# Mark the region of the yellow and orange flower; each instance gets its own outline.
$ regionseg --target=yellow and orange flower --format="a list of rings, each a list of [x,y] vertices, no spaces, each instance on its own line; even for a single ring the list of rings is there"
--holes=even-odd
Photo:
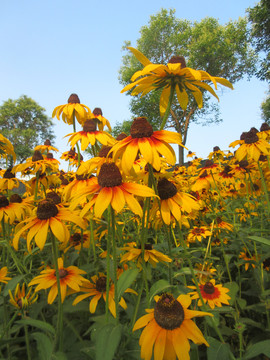
[[[52,116],[52,118],[56,116],[58,120],[60,120],[60,116],[62,113],[62,119],[65,123],[69,124],[73,124],[74,118],[76,118],[79,123],[82,125],[89,116],[93,117],[93,115],[89,107],[85,105],[80,103],[80,100],[77,94],[71,94],[68,100],[67,104],[57,106],[53,111]]]
[[[144,247],[144,260],[145,262],[149,262],[154,268],[158,262],[166,263],[167,262],[171,262],[172,260],[166,255],[154,249],[152,245],[147,243]],[[137,266],[141,269],[142,257],[142,250],[140,246],[140,248],[136,247],[136,243],[133,242],[128,244],[121,249],[127,251],[121,258],[120,264],[121,262],[125,263],[129,261],[132,261],[137,262]]]
[[[103,131],[105,126],[107,126],[110,132],[111,130],[112,132],[111,126],[109,120],[104,117],[101,108],[95,108],[93,111],[93,115],[98,121],[98,127],[100,131]]]
[[[148,93],[152,90],[163,88],[160,99],[160,112],[161,116],[164,116],[168,105],[171,92],[176,93],[179,104],[184,110],[186,109],[189,101],[188,93],[193,95],[200,109],[203,105],[203,96],[200,88],[209,92],[218,99],[217,95],[210,85],[204,81],[211,81],[217,90],[217,83],[230,88],[233,89],[232,84],[224,78],[212,76],[205,71],[201,70],[197,70],[187,67],[185,60],[182,56],[173,56],[169,61],[167,65],[159,64],[154,64],[139,51],[131,47],[127,47],[144,66],[143,70],[137,71],[131,78],[132,83],[126,86],[121,92],[124,92],[134,88],[131,95],[136,95],[140,94],[142,96]]]
[[[160,170],[162,164],[160,156],[163,156],[169,165],[174,165],[176,161],[174,150],[169,144],[170,142],[184,147],[182,143],[181,135],[167,130],[153,131],[151,124],[147,121],[145,117],[135,118],[131,126],[130,135],[117,143],[112,147],[111,151],[113,155],[114,162],[119,156],[121,159],[121,168],[126,175],[129,175],[135,160],[139,152],[146,162],[150,164],[158,171]]]
[[[34,151],[36,151],[36,150],[41,152],[42,153],[47,153],[51,151],[53,151],[58,152],[59,150],[57,148],[53,147],[50,140],[48,139],[46,139],[43,145],[39,145],[34,148]]]
[[[199,226],[201,227],[194,226],[189,232],[187,238],[188,243],[195,242],[196,240],[200,242],[204,239],[209,236],[211,236],[211,231],[205,226]]]
[[[201,282],[199,285],[201,295],[205,303],[209,303],[208,304],[212,310],[216,307],[214,306],[221,307],[223,303],[224,304],[229,305],[230,296],[228,295],[229,289],[225,288],[220,284],[215,284],[215,280],[211,279],[210,281],[206,282]],[[198,302],[198,306],[203,306],[202,302],[199,298],[199,295],[197,291],[198,290],[191,292],[190,291],[189,295],[192,295],[191,299],[199,299]],[[188,286],[188,288],[192,289],[196,289],[196,286]]]
[[[80,295],[73,301],[73,305],[77,304],[81,301],[89,297],[93,297],[89,304],[89,309],[90,313],[95,313],[99,301],[102,297],[106,303],[107,292],[106,294],[106,286],[107,278],[103,273],[99,273],[99,276],[95,275],[90,279],[93,281],[82,285],[80,289],[81,292],[85,292],[85,294]],[[116,307],[114,295],[114,284],[110,283],[109,293],[108,300],[108,307],[112,315],[116,318]],[[127,304],[122,296],[118,304],[125,310],[127,308]],[[129,292],[131,293],[138,294],[133,290],[128,288],[125,292]]]
[[[0,282],[3,283],[7,284],[10,279],[11,281],[11,278],[9,277],[7,277],[8,270],[7,267],[2,267],[0,270]]]
[[[67,287],[71,288],[73,292],[79,292],[82,285],[83,284],[89,283],[89,281],[81,276],[81,274],[86,274],[86,272],[82,270],[75,266],[64,267],[62,258],[58,258],[58,265],[60,282],[61,296],[61,301],[63,302],[67,294]],[[41,275],[39,275],[33,279],[29,284],[29,286],[37,285],[35,292],[45,289],[51,288],[48,294],[48,304],[52,304],[58,294],[56,271],[54,268],[47,267],[45,270],[41,271]]]
[[[147,360],[151,360],[154,346],[154,360],[159,360],[163,359],[174,360],[177,358],[180,360],[190,360],[189,354],[190,348],[189,338],[196,344],[203,344],[209,346],[202,333],[195,323],[191,319],[194,317],[200,317],[208,315],[213,316],[212,314],[188,309],[191,303],[191,298],[187,295],[179,295],[176,300],[171,294],[165,293],[164,295],[154,297],[157,302],[154,309],[146,309],[147,314],[138,319],[133,328],[133,332],[145,326],[140,337],[139,344],[141,347],[141,358]]]
[[[70,235],[69,231],[64,222],[72,222],[76,224],[82,228],[85,228],[85,222],[77,215],[71,212],[63,207],[57,207],[51,199],[46,199],[39,202],[37,209],[35,211],[37,214],[26,219],[17,225],[15,229],[15,235],[13,241],[13,246],[18,251],[19,241],[24,232],[28,231],[27,238],[27,248],[30,253],[31,247],[33,240],[34,240],[37,246],[42,250],[46,242],[49,231],[51,231],[58,240],[63,243],[68,241]]]
[[[123,209],[126,203],[131,211],[140,216],[142,216],[142,207],[133,195],[144,197],[149,197],[156,196],[153,189],[146,186],[134,183],[123,182],[121,174],[118,167],[113,163],[104,163],[101,168],[97,178],[94,178],[95,182],[93,185],[89,185],[87,189],[82,193],[77,194],[73,201],[71,203],[71,209],[76,207],[80,202],[84,202],[89,194],[91,196],[90,201],[85,205],[81,214],[82,218],[94,205],[94,213],[99,219],[110,204],[117,213]]]
[[[23,310],[24,311],[28,309],[30,305],[31,305],[37,301],[38,297],[38,295],[34,293],[32,293],[32,289],[31,286],[26,294],[25,288],[25,284],[24,282],[22,286],[20,289],[20,284],[17,284],[17,285],[14,292],[14,297],[10,289],[9,292],[10,300],[9,300],[11,304],[19,310]]]
[[[8,155],[10,155],[12,156],[14,161],[16,160],[16,155],[14,151],[14,148],[11,142],[5,137],[1,134],[0,135],[0,158],[7,158]]]
[[[262,138],[260,138],[255,130],[251,129],[250,131],[242,134],[242,137],[244,141],[236,151],[235,156],[238,161],[240,161],[244,159],[258,161],[261,155],[270,155],[270,145],[267,141]]]

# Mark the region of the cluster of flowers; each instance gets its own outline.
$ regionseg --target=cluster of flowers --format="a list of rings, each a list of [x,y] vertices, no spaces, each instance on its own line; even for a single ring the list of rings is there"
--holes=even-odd
[[[37,292],[48,289],[47,304],[53,304],[56,298],[63,303],[67,297],[73,297],[73,306],[89,298],[89,310],[91,314],[96,312],[100,299],[104,300],[107,311],[119,320],[119,305],[126,310],[127,304],[123,297],[118,295],[117,283],[127,270],[137,268],[144,274],[148,267],[164,266],[169,269],[169,280],[173,282],[171,272],[181,268],[179,250],[188,251],[201,246],[206,250],[200,264],[193,269],[195,285],[186,283],[186,293],[179,295],[166,292],[155,297],[156,305],[134,323],[133,331],[145,327],[140,336],[141,358],[150,360],[153,354],[155,359],[189,359],[190,340],[197,344],[208,344],[201,331],[191,319],[200,316],[212,316],[211,310],[224,304],[229,305],[229,289],[215,282],[221,279],[209,259],[209,248],[221,246],[223,250],[237,224],[258,216],[258,211],[270,207],[268,194],[270,175],[269,161],[270,149],[270,127],[264,123],[260,130],[253,128],[230,146],[239,146],[235,153],[225,152],[216,147],[206,161],[198,158],[190,151],[188,155],[190,161],[184,166],[175,167],[176,158],[171,144],[182,146],[180,134],[165,130],[155,131],[145,117],[134,118],[129,134],[120,134],[116,139],[103,129],[107,126],[110,132],[110,122],[104,117],[100,108],[96,108],[93,112],[79,100],[77,94],[71,94],[67,104],[56,107],[52,115],[74,126],[74,132],[67,135],[71,148],[61,158],[69,162],[69,171],[65,172],[59,169],[60,164],[51,153],[58,150],[48,141],[34,149],[34,155],[22,164],[0,171],[0,214],[2,237],[8,244],[4,246],[9,252],[12,245],[15,250],[12,259],[17,259],[12,265],[7,252],[3,251],[1,259],[0,282],[7,283],[10,279],[8,272],[24,271],[25,264],[18,259],[31,254],[40,259],[52,249],[54,264],[47,262],[38,264],[40,274],[28,281],[29,292],[24,291],[26,286],[18,284],[13,294],[10,290],[10,303],[23,315],[38,299]],[[215,78],[204,72],[199,73],[176,62],[168,64],[168,71],[186,79],[185,85],[194,92],[197,101],[201,104],[200,91],[195,85],[213,93],[212,88],[200,80],[209,80],[229,86],[225,79]],[[134,76],[135,82],[123,90],[128,90],[135,85],[135,93],[151,91],[148,84],[168,73],[160,66],[150,63],[133,49],[146,68]],[[247,245],[238,255],[240,262],[254,266],[260,263],[267,271],[267,259],[254,257]],[[0,134],[1,157],[15,156],[12,144]],[[100,258],[108,259],[90,274],[75,265],[96,261]],[[174,85],[181,106],[185,107],[188,100],[185,88],[178,83]],[[171,87],[166,86],[160,103],[163,115],[167,107]],[[84,162],[81,153],[90,146],[95,156]],[[165,235],[168,239],[168,254],[157,250]],[[231,199],[240,199],[241,206],[229,209]],[[125,289],[125,293],[130,293],[137,297],[138,287]],[[25,188],[24,194],[19,195],[16,189],[21,183]],[[82,127],[82,131],[76,131],[75,124],[76,120]],[[196,306],[202,307],[210,312],[196,310]],[[193,300],[195,310],[188,310]],[[121,239],[116,232],[118,226],[121,231]],[[146,297],[148,281],[145,275]],[[16,177],[16,173],[21,173],[20,181]],[[110,271],[111,261],[114,270]],[[33,293],[31,286],[36,286]],[[30,180],[24,180],[30,175]]]

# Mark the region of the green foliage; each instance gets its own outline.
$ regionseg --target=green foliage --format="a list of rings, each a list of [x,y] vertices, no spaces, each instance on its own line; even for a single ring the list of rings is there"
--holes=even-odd
[[[252,27],[252,32],[253,42],[256,46],[256,50],[263,53],[262,58],[260,61],[260,66],[257,76],[262,80],[270,80],[270,18],[270,4],[269,0],[261,0],[257,5],[252,8],[247,8],[248,18],[251,23]]]
[[[270,124],[270,90],[266,99],[265,99],[261,105],[262,116],[263,120],[269,124]]]
[[[17,158],[17,162],[22,163],[26,158],[31,156],[35,146],[40,145],[48,138],[52,141],[55,137],[52,130],[53,122],[45,113],[45,109],[38,104],[31,98],[24,95],[15,100],[9,99],[0,106],[0,121],[1,133],[12,142]]]

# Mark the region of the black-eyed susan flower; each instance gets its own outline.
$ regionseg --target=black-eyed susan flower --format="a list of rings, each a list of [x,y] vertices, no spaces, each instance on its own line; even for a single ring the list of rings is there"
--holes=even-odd
[[[145,262],[149,262],[154,268],[158,262],[166,263],[167,262],[171,262],[172,260],[166,255],[154,249],[152,244],[148,243],[147,242],[144,246],[144,260]],[[137,262],[137,266],[141,269],[142,257],[142,251],[141,246],[136,248],[136,244],[134,242],[128,244],[122,248],[122,250],[127,251],[121,258],[120,264],[121,263],[125,263],[130,261]]]
[[[224,229],[222,230],[233,231],[233,225],[232,225],[229,223],[225,221],[220,217],[218,216],[216,219],[216,224],[215,228],[219,230]]]
[[[192,302],[188,295],[179,295],[176,300],[171,294],[165,293],[162,296],[155,296],[156,304],[154,309],[146,309],[147,314],[138,319],[133,328],[133,332],[145,326],[140,337],[139,344],[141,347],[141,359],[150,360],[154,351],[154,360],[160,360],[164,359],[173,360],[177,359],[182,360],[189,360],[190,345],[189,340],[191,340],[196,344],[203,344],[209,346],[202,333],[195,323],[191,320],[193,317],[212,316],[210,313],[190,310],[188,308]]]
[[[11,278],[7,276],[8,270],[6,266],[4,268],[3,266],[0,270],[0,282],[3,283],[7,284],[10,279],[11,281]]]
[[[111,126],[109,120],[104,117],[101,108],[96,107],[95,109],[94,107],[93,114],[94,117],[97,121],[99,130],[102,131],[103,131],[105,126],[107,126],[110,132],[111,130],[112,132]]]
[[[243,142],[240,146],[236,151],[235,156],[238,161],[240,161],[244,159],[258,161],[261,155],[269,155],[270,145],[267,141],[257,135],[258,131],[256,133],[256,129],[252,129],[248,132],[244,133],[244,136],[242,133]]]
[[[201,70],[195,70],[186,66],[185,59],[181,56],[173,56],[169,61],[167,65],[159,64],[154,64],[149,60],[139,51],[131,47],[127,47],[144,66],[143,70],[137,71],[131,78],[132,83],[126,86],[121,92],[124,92],[134,88],[130,95],[136,95],[140,94],[142,96],[148,93],[152,90],[163,88],[160,99],[160,113],[162,117],[166,111],[172,91],[176,93],[179,104],[184,110],[186,109],[189,101],[188,93],[193,95],[200,109],[203,105],[203,96],[200,88],[209,92],[218,99],[217,95],[210,85],[204,81],[211,81],[217,90],[217,83],[230,88],[233,89],[232,84],[226,79],[212,76],[205,71]]]
[[[73,149],[80,140],[81,144],[81,149],[82,151],[86,150],[89,145],[95,145],[96,141],[98,141],[103,145],[111,145],[115,143],[115,139],[108,133],[104,131],[97,131],[95,119],[89,119],[84,122],[82,131],[80,131],[68,134],[64,137],[66,137],[70,136],[68,141]]]
[[[39,145],[34,148],[34,151],[36,151],[36,150],[41,152],[42,153],[50,153],[48,152],[53,151],[58,152],[59,150],[53,146],[52,145],[50,140],[48,139],[46,139],[43,145]]]
[[[82,192],[82,193],[88,189],[88,187],[96,183],[95,178],[91,175],[79,175],[75,174],[75,178],[66,185],[63,191],[63,197],[65,200],[69,200],[70,198],[74,196],[74,194]]]
[[[37,301],[38,297],[38,295],[33,292],[31,286],[26,294],[25,288],[25,284],[24,282],[21,288],[19,283],[16,287],[13,295],[10,289],[9,291],[10,303],[19,310],[26,311],[29,307],[30,306]]]
[[[194,226],[189,232],[187,238],[187,242],[189,243],[197,241],[201,242],[203,238],[204,239],[209,236],[211,236],[211,231],[205,226]]]
[[[75,266],[64,267],[62,258],[58,258],[58,265],[60,282],[61,294],[61,301],[63,302],[67,294],[67,288],[71,288],[75,292],[79,292],[83,283],[88,283],[89,281],[80,275],[87,273]],[[48,294],[48,304],[52,304],[58,294],[57,280],[56,275],[56,269],[48,267],[45,270],[41,271],[41,275],[36,276],[29,284],[29,286],[37,285],[35,292],[45,289],[51,288]]]
[[[48,234],[51,231],[58,240],[62,243],[68,241],[70,235],[67,227],[64,222],[71,222],[75,223],[82,228],[85,228],[85,222],[77,215],[62,207],[57,207],[51,199],[46,199],[39,202],[36,211],[36,215],[30,217],[26,219],[17,225],[15,229],[15,235],[13,241],[13,246],[18,251],[19,241],[24,232],[28,231],[27,238],[27,248],[30,252],[32,242],[35,241],[36,245],[42,250],[46,242]]]
[[[135,160],[139,152],[146,162],[150,164],[158,171],[161,169],[161,161],[160,156],[163,156],[169,165],[174,165],[176,161],[174,150],[169,144],[170,142],[184,147],[182,143],[181,135],[177,133],[165,130],[153,131],[151,124],[147,121],[145,117],[136,117],[132,123],[129,136],[118,142],[113,146],[111,150],[114,160],[120,157],[121,161],[121,168],[126,175],[129,175]]]
[[[80,103],[80,100],[77,94],[71,94],[68,100],[67,104],[57,106],[53,111],[52,116],[52,118],[56,116],[59,121],[62,113],[62,119],[65,123],[69,124],[73,124],[74,116],[80,124],[83,124],[88,117],[92,115],[91,111],[89,107],[85,105]]]
[[[14,151],[14,148],[11,142],[5,137],[1,134],[0,135],[0,158],[7,158],[8,155],[10,155],[12,156],[14,161],[16,160],[16,155]]]
[[[13,169],[17,172],[21,172],[23,175],[27,174],[35,174],[39,171],[42,173],[46,173],[47,169],[48,170],[56,172],[58,171],[58,164],[60,162],[52,162],[41,155],[40,151],[35,151],[32,157],[27,159],[24,163],[16,165]]]
[[[171,181],[165,178],[160,178],[157,184],[157,188],[158,194],[160,198],[160,210],[162,218],[165,224],[169,225],[174,219],[179,222],[181,219],[181,212],[185,212],[190,213],[194,210],[199,210],[200,206],[197,202],[195,198],[190,194],[178,191],[176,185]],[[157,202],[156,202],[153,207],[151,211],[152,216],[153,216],[158,207]]]
[[[224,304],[229,305],[230,296],[228,295],[229,289],[223,287],[222,284],[218,284],[218,286],[215,282],[215,279],[212,279],[207,282],[201,282],[199,285],[200,292],[203,299],[205,303],[208,303],[209,307],[214,310],[215,306],[220,307]],[[200,299],[199,299],[199,295],[197,291],[193,291],[188,294],[192,296],[191,299],[198,299],[198,306],[202,306],[203,305]],[[196,289],[196,286],[188,286],[188,288],[192,289]]]
[[[103,273],[99,273],[99,275],[94,275],[91,279],[92,281],[85,284],[80,288],[80,291],[86,293],[75,297],[77,298],[73,301],[73,305],[77,304],[81,301],[89,297],[92,297],[89,304],[89,309],[90,313],[95,313],[99,301],[102,297],[105,303],[107,295],[106,290],[106,286],[107,278]],[[114,295],[114,285],[111,281],[110,286],[108,300],[108,307],[112,315],[116,318],[116,307]],[[123,309],[127,309],[127,305],[123,297],[120,298],[119,304]],[[134,290],[128,288],[125,292],[129,292],[137,294]]]
[[[239,259],[243,259],[244,261],[245,267],[245,271],[247,271],[248,270],[250,265],[254,268],[256,267],[256,264],[258,259],[255,254],[250,254],[245,247],[242,252],[239,253]]]
[[[0,178],[0,190],[11,190],[20,186],[20,181],[15,177],[15,173],[13,172],[12,168],[8,168],[3,174],[3,176],[4,177]],[[22,181],[21,181],[21,182],[25,183]]]
[[[2,221],[2,219],[5,223],[10,222],[8,223],[13,224],[16,218],[15,207],[11,204],[6,196],[2,195],[0,195],[0,221]]]
[[[99,219],[110,204],[117,213],[123,209],[126,203],[131,211],[140,216],[142,216],[142,207],[133,195],[144,197],[149,197],[156,196],[153,189],[146,186],[134,183],[123,182],[119,168],[113,163],[104,163],[101,167],[100,171],[93,185],[89,185],[87,189],[82,193],[78,194],[71,203],[71,208],[75,207],[83,200],[84,202],[88,195],[92,196],[89,201],[84,207],[83,211],[81,212],[81,216],[84,216],[94,205],[94,213]]]
[[[78,175],[83,175],[87,174],[98,173],[101,167],[105,162],[109,162],[112,161],[112,154],[109,154],[110,151],[112,147],[110,146],[102,146],[98,154],[98,156],[92,158],[84,162],[78,169],[76,173]]]
[[[76,232],[70,236],[68,246],[65,250],[65,253],[68,249],[73,248],[79,252],[80,252],[82,248],[89,248],[90,244],[90,234],[86,232],[82,233],[80,232]]]

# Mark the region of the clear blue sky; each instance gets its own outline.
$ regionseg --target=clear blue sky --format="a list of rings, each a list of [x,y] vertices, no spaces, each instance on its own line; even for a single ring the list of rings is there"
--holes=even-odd
[[[218,18],[222,24],[245,16],[245,9],[252,7],[259,1],[249,0],[190,0],[186,1],[168,0],[105,1],[87,0],[13,0],[1,2],[0,26],[1,36],[0,75],[0,104],[9,98],[15,99],[24,94],[32,98],[45,108],[50,117],[55,106],[66,103],[70,93],[77,93],[83,103],[93,109],[100,106],[113,127],[117,121],[130,120],[129,103],[130,97],[119,93],[122,87],[118,80],[118,72],[123,54],[122,49],[125,40],[130,40],[134,48],[140,35],[140,28],[148,23],[150,16],[157,13],[163,8],[171,8],[176,10],[176,17],[196,21],[208,16]],[[260,105],[266,95],[267,84],[254,79],[236,83],[234,91],[228,90],[220,97],[221,115],[224,121],[222,125],[207,127],[192,125],[189,132],[187,147],[201,157],[207,156],[214,146],[218,145],[223,149],[228,149],[229,143],[238,138],[242,132],[253,126],[259,127],[262,121],[260,115]],[[61,152],[68,150],[67,141],[63,136],[73,131],[71,126],[66,125],[54,118],[54,130],[57,136],[55,144]]]

